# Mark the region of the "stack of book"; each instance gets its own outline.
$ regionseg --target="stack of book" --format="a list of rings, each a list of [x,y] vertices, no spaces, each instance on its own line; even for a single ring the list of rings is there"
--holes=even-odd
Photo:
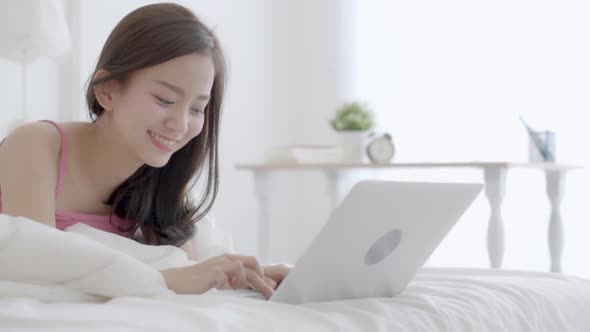
[[[316,163],[337,163],[342,161],[343,152],[341,147],[337,146],[313,145],[294,145],[292,146],[277,147],[269,149],[266,153],[265,158],[267,163],[275,163],[286,164],[291,163],[295,164]]]

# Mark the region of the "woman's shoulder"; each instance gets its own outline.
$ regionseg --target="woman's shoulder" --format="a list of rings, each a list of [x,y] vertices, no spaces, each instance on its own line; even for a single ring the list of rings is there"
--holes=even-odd
[[[24,124],[16,128],[6,136],[2,145],[6,144],[15,145],[31,145],[32,143],[36,145],[41,145],[45,147],[55,147],[59,148],[61,141],[61,135],[58,129],[51,123],[38,121],[40,122],[33,122]]]
[[[60,132],[53,124],[46,122],[32,122],[20,126],[15,129],[6,136],[0,147],[0,157],[4,157],[9,156],[15,153],[34,155],[38,152],[51,152],[51,154],[57,156],[61,148],[61,144],[62,140]]]

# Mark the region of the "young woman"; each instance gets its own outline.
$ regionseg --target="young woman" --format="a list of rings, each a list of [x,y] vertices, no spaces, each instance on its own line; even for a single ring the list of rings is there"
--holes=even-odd
[[[219,42],[210,29],[200,22],[190,10],[176,4],[156,4],[139,8],[122,19],[108,37],[87,88],[86,97],[91,119],[90,123],[58,123],[45,121],[28,124],[14,130],[0,145],[0,184],[2,213],[14,216],[23,216],[62,230],[78,221],[123,236],[141,235],[147,244],[178,246],[192,256],[189,239],[194,235],[195,225],[210,209],[218,191],[218,132],[225,80],[225,61]],[[201,293],[213,288],[236,288],[251,287],[268,297],[289,271],[284,265],[264,267],[253,257],[225,254],[192,266],[161,271],[168,287],[178,293]],[[203,196],[195,203],[189,193],[196,180],[206,176]]]

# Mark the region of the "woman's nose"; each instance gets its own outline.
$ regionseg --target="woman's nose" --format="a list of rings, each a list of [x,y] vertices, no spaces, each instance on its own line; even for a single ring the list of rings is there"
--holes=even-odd
[[[184,107],[180,107],[180,108],[173,111],[169,113],[169,115],[166,120],[166,127],[172,131],[177,135],[177,138],[184,135],[188,129],[188,113]]]

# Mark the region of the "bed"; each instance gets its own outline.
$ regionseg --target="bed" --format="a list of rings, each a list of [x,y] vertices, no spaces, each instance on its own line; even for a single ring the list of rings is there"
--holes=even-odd
[[[82,225],[76,225],[63,232],[47,227],[26,219],[0,215],[0,331],[104,331],[111,330],[124,331],[392,331],[590,331],[590,281],[562,274],[488,269],[422,268],[403,293],[393,298],[375,298],[292,305],[264,301],[252,291],[211,291],[202,295],[178,295],[167,290],[158,272],[162,268],[191,264],[182,250],[168,246],[148,246]]]

